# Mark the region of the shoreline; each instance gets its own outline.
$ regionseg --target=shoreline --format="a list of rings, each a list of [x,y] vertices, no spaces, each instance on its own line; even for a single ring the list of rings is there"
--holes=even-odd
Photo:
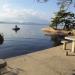
[[[54,47],[47,48],[47,49],[40,50],[33,52],[32,52],[25,54],[17,56],[10,57],[5,59],[5,60],[17,58],[30,55],[37,53],[43,52],[47,50],[58,46],[54,46]]]
[[[44,50],[32,53],[25,55],[15,57],[7,59],[6,59],[8,66],[9,66],[14,69],[17,68],[15,69],[20,69],[19,74],[17,75],[61,75],[59,74],[64,75],[72,75],[74,73],[75,67],[75,59],[74,61],[75,57],[75,56],[66,56],[66,52],[67,51],[63,50],[63,48],[61,44],[60,46],[58,46]],[[67,48],[70,53],[69,49],[70,51],[71,48],[71,43],[68,43]]]

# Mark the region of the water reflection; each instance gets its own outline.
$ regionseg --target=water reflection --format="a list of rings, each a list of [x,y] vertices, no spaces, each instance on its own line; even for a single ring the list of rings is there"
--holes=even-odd
[[[61,40],[64,39],[64,36],[60,36],[56,35],[58,36],[51,36],[51,40],[53,41],[53,46],[57,46],[61,44]]]
[[[0,34],[0,45],[3,44],[4,40],[4,38],[2,34]]]
[[[15,34],[16,33],[20,30],[14,30]]]
[[[57,46],[61,44],[61,40],[63,40],[65,36],[63,35],[54,35],[46,34],[44,35],[50,37],[51,41],[50,42],[52,41],[52,45],[55,46]]]
[[[3,33],[4,37],[4,41],[2,45],[0,45],[0,58],[7,58],[21,55],[37,51],[46,49],[52,47],[53,47],[52,42],[49,37],[45,37],[42,32],[41,29],[42,28],[47,26],[45,25],[19,25],[17,26],[21,29],[18,31],[17,30],[17,35],[12,29],[16,27],[12,24],[0,24],[0,32]]]

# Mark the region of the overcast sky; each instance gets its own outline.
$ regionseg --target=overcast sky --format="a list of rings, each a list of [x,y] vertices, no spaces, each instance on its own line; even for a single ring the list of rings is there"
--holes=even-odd
[[[15,22],[45,22],[43,23],[47,22],[46,23],[50,21],[50,19],[54,14],[54,12],[58,11],[58,7],[56,3],[58,3],[56,1],[58,0],[51,0],[46,3],[39,3],[35,0],[0,0],[0,21]]]

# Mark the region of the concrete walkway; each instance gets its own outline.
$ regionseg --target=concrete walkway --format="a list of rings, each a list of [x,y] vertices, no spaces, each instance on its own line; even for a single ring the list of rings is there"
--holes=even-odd
[[[63,45],[52,48],[36,52],[25,55],[15,57],[7,59],[6,60],[8,64],[8,66],[12,68],[12,70],[16,70],[14,71],[18,73],[18,75],[75,75],[75,56],[73,55],[66,56],[66,51],[62,49],[62,46]],[[71,44],[68,44],[67,48],[68,50],[71,49]]]

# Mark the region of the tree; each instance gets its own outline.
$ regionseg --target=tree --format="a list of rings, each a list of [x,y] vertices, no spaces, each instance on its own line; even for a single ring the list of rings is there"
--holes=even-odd
[[[59,10],[56,14],[54,18],[53,17],[50,25],[50,26],[57,29],[58,24],[59,25],[63,25],[64,23],[64,29],[69,30],[73,28],[74,26],[75,21],[75,17],[74,13],[68,12],[65,10]]]
[[[67,12],[67,10],[71,4],[75,4],[75,0],[57,0],[57,4],[60,6],[60,10],[56,13],[55,17],[53,18],[52,19],[50,26],[56,28],[57,28],[57,26],[61,24],[66,24],[63,26],[65,27],[63,28],[68,30],[74,27],[75,28],[74,24],[75,26],[75,14],[70,12]],[[43,3],[44,2],[48,2],[50,0],[36,0],[39,2]]]

